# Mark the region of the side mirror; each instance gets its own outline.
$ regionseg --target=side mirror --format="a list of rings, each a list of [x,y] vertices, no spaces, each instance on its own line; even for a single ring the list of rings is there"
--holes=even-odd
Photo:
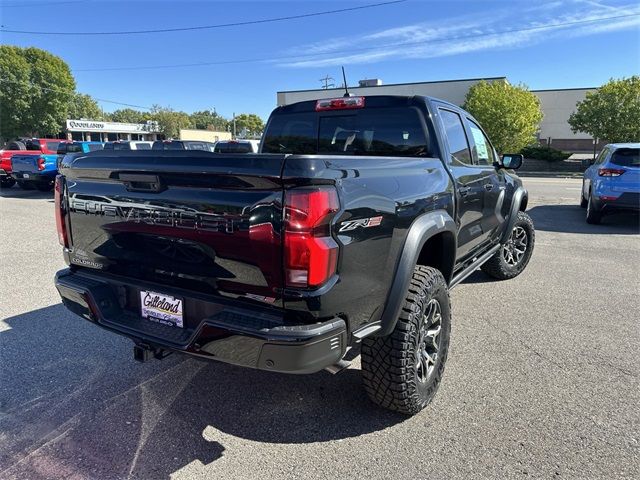
[[[502,167],[509,169],[517,169],[521,167],[523,162],[524,158],[522,154],[504,154],[502,157]]]

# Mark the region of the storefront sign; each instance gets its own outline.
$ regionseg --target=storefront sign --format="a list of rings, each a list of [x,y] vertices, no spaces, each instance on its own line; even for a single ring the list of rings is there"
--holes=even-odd
[[[142,133],[157,132],[158,130],[157,122],[151,122],[144,124],[121,123],[115,122],[108,122],[85,120],[67,120],[66,123],[67,131],[90,132],[124,133]]]

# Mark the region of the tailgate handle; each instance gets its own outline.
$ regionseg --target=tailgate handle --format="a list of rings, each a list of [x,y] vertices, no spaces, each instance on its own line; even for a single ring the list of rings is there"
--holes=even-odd
[[[127,190],[130,191],[153,192],[159,192],[163,189],[158,175],[146,174],[120,174],[119,179],[124,183]]]

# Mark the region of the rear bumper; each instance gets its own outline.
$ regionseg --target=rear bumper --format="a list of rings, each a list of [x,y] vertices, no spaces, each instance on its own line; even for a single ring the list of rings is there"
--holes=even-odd
[[[337,318],[324,322],[307,325],[286,325],[283,317],[266,310],[252,309],[227,303],[222,299],[179,290],[167,291],[167,287],[139,282],[132,284],[126,280],[105,274],[96,274],[66,269],[56,273],[55,283],[64,305],[71,311],[103,328],[130,338],[139,345],[181,352],[246,367],[289,373],[313,373],[338,362],[345,353],[347,344],[347,332],[344,320]],[[142,288],[183,297],[186,316],[188,309],[202,313],[202,318],[190,321],[184,329],[155,323],[143,318],[128,305],[128,298],[134,298]]]
[[[615,199],[605,196],[604,198],[601,196],[597,198],[595,207],[604,213],[612,213],[620,211],[640,211],[640,193],[630,192],[624,192]]]
[[[36,173],[32,172],[12,171],[11,176],[16,180],[25,182],[44,183],[50,183],[54,182],[57,172],[38,172]]]

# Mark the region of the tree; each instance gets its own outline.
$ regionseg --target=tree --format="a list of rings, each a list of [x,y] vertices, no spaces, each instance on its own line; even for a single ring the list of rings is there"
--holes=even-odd
[[[179,138],[181,129],[192,128],[192,125],[190,117],[187,113],[179,111],[175,111],[171,108],[154,105],[151,112],[151,120],[158,122],[159,131],[167,138]]]
[[[103,120],[104,118],[103,112],[97,103],[91,96],[84,94],[76,94],[70,102],[67,117],[73,119]]]
[[[150,119],[151,115],[148,113],[129,108],[126,108],[117,110],[108,114],[109,120],[114,122],[131,123],[143,123]]]
[[[574,133],[579,131],[587,133],[593,137],[610,143],[621,142],[640,142],[640,75],[618,80],[613,79],[593,92],[587,92],[585,100],[578,102],[576,111],[570,115],[568,122]]]
[[[192,113],[191,116],[191,121],[196,129],[202,129],[220,131],[225,131],[228,125],[228,120],[218,114],[214,111],[205,110]]]
[[[482,81],[469,88],[463,107],[468,111],[479,121],[497,150],[501,153],[519,152],[522,148],[535,142],[537,132],[543,116],[538,98],[523,85],[512,85],[507,82],[494,82],[490,83]]]
[[[22,135],[26,132],[26,125],[23,114],[29,107],[29,77],[30,67],[22,53],[22,49],[1,44],[0,49],[0,139],[5,140]]]
[[[250,137],[253,136],[260,136],[264,129],[264,123],[260,117],[255,114],[241,114],[235,117],[236,129],[236,134],[240,135],[239,134],[244,131],[245,135]],[[233,125],[233,119],[230,124]]]
[[[61,58],[38,48],[30,47],[22,50],[25,58],[30,67],[29,75],[30,85],[29,96],[30,106],[24,113],[24,124],[27,128],[27,132],[33,136],[40,135],[54,135],[60,132],[67,116],[68,106],[75,94],[75,81],[68,66]]]

